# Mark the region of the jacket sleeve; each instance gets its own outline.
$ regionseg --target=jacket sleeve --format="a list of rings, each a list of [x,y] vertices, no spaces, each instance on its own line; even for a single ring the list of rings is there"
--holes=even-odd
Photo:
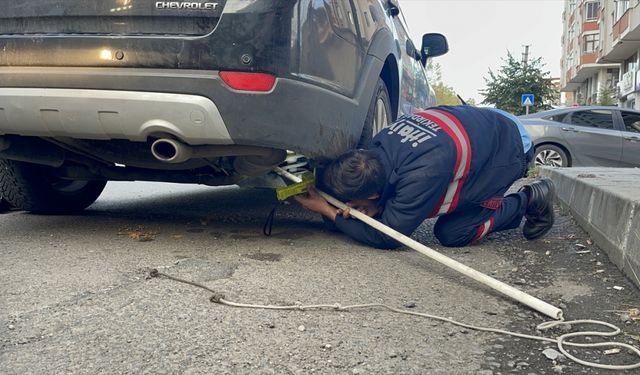
[[[396,194],[387,201],[378,220],[382,223],[408,236],[426,219],[436,206],[447,188],[451,176],[446,175],[428,176],[422,173],[416,173],[409,177],[400,180],[396,186]],[[339,215],[336,219],[336,227],[354,239],[370,246],[385,249],[393,249],[401,246],[400,243],[362,222],[353,218],[345,219]]]

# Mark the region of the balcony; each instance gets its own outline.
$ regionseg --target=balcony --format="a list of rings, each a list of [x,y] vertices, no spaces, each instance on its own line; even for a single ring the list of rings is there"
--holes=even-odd
[[[571,80],[571,79],[573,76],[573,68],[571,68],[567,70],[565,74],[565,81],[564,81],[567,85]]]
[[[595,50],[594,52],[582,54],[580,58],[580,66],[587,64],[595,64],[597,59],[597,53]]]
[[[613,39],[614,43],[619,40],[621,35],[629,28],[630,10],[629,8],[618,21],[614,24],[613,29]]]
[[[592,31],[597,31],[599,30],[599,26],[596,18],[592,20],[586,21],[582,24],[582,33]]]
[[[603,64],[595,63],[597,52],[587,54],[583,54],[580,59],[581,64],[574,69],[571,69],[566,72],[566,81],[565,86],[561,88],[561,91],[568,92],[575,91],[591,77],[602,71],[606,72],[606,69],[613,68],[619,68],[620,64]]]
[[[605,50],[603,56],[597,61],[606,63],[623,61],[635,53],[640,47],[640,7],[635,7],[627,10],[617,22],[613,26],[611,33],[612,41],[610,46],[605,46]]]

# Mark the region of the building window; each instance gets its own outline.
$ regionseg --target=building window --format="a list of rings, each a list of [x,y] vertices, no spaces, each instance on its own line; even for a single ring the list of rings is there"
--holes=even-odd
[[[598,15],[599,3],[600,2],[593,1],[585,3],[585,8],[586,20],[589,21],[597,19]]]
[[[607,81],[606,83],[607,87],[614,89],[616,88],[619,81],[620,71],[619,69],[607,69]]]
[[[576,66],[578,62],[577,58],[576,51],[572,51],[569,56],[568,63],[569,68]]]
[[[586,53],[590,53],[594,52],[598,49],[599,45],[599,34],[588,34],[584,36],[584,52]]]
[[[614,19],[615,17],[616,22],[622,17],[629,7],[629,0],[618,0],[617,2],[617,6],[615,9],[616,13]]]
[[[574,39],[575,35],[575,25],[576,25],[575,23],[571,25],[570,26],[568,30],[568,41],[570,42]]]
[[[634,53],[633,55],[624,61],[624,63],[625,73],[630,72],[635,72],[637,68],[637,53]]]

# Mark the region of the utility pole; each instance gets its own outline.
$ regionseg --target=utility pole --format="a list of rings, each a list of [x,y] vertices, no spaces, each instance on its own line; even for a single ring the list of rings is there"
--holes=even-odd
[[[533,105],[534,98],[534,94],[523,94],[522,97],[522,105],[526,107],[526,115],[529,115],[529,110],[531,105]],[[528,63],[529,54],[529,50],[530,44],[528,45],[523,45],[524,49],[522,56],[523,71],[522,74],[526,76]]]
[[[524,50],[522,54],[522,62],[525,68],[526,67],[527,67],[529,55],[529,49],[530,45],[523,45],[524,49]]]

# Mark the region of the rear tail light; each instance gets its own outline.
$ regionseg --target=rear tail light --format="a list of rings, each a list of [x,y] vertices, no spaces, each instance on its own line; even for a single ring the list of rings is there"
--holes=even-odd
[[[218,73],[226,84],[233,89],[243,91],[266,92],[271,91],[275,84],[276,77],[272,75],[264,73],[238,72],[230,72],[226,71]]]

